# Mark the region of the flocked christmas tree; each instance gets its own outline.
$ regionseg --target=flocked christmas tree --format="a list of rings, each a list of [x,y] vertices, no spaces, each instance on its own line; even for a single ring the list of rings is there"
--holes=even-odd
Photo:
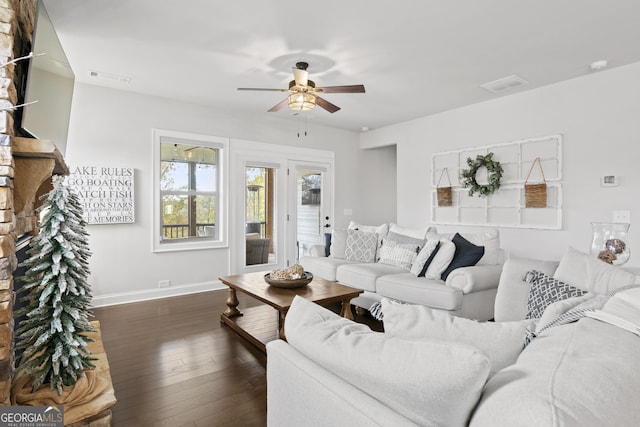
[[[17,349],[24,349],[16,378],[26,375],[32,375],[32,388],[34,392],[46,383],[62,394],[62,387],[74,385],[83,375],[84,370],[94,368],[86,343],[93,340],[85,334],[94,330],[88,320],[90,314],[91,290],[87,280],[89,273],[88,260],[91,254],[88,248],[88,234],[85,230],[86,223],[82,218],[82,209],[78,196],[64,184],[64,177],[53,176],[53,187],[38,211],[42,213],[39,234],[32,239],[28,252],[29,258],[21,264],[28,270],[21,279],[24,285],[20,292],[26,292],[21,297],[27,305],[15,313],[24,317],[16,331]]]

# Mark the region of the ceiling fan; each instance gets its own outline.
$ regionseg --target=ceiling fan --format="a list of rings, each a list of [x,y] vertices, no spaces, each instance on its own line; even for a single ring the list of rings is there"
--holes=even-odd
[[[364,85],[349,85],[337,86],[317,87],[313,81],[308,79],[308,63],[304,62],[297,62],[296,66],[293,70],[294,80],[290,81],[288,89],[250,88],[237,88],[239,90],[290,92],[288,97],[267,111],[270,112],[276,112],[286,106],[296,111],[303,111],[312,109],[317,105],[331,113],[337,112],[341,108],[333,104],[317,95],[323,93],[365,93]]]

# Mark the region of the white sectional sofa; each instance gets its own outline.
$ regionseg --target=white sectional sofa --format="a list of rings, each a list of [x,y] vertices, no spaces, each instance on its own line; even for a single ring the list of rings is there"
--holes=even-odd
[[[284,323],[288,341],[273,341],[267,345],[268,426],[437,426],[556,426],[565,427],[640,426],[640,374],[637,368],[637,356],[640,352],[640,336],[622,328],[584,315],[587,306],[606,312],[614,308],[613,298],[634,292],[636,302],[628,307],[640,319],[640,289],[636,275],[606,264],[570,248],[560,262],[519,259],[510,259],[505,263],[496,300],[496,322],[477,322],[420,306],[395,303],[385,298],[383,303],[385,333],[373,332],[366,326],[346,320],[319,306],[301,299],[294,302]],[[544,298],[544,312],[540,318],[523,320],[540,302]],[[525,331],[534,327],[538,335],[522,350]],[[585,294],[576,297],[558,296],[566,290],[566,283]],[[532,282],[523,281],[533,269],[540,273]]]
[[[494,301],[505,254],[500,247],[498,230],[493,229],[480,233],[460,233],[470,243],[484,248],[484,253],[475,265],[457,268],[449,272],[444,281],[440,273],[454,254],[450,251],[457,251],[457,247],[451,243],[456,233],[438,234],[434,228],[413,228],[400,226],[394,223],[371,226],[351,222],[347,230],[333,230],[330,253],[326,258],[323,246],[312,248],[312,255],[301,257],[300,264],[308,271],[319,277],[364,290],[363,294],[351,301],[355,306],[367,309],[385,297],[447,311],[459,316],[482,320],[493,319]],[[427,246],[427,242],[439,242],[448,244],[449,258],[445,255],[442,245],[432,262],[431,266],[438,264],[441,268],[425,272],[427,277],[419,277],[415,264],[409,265],[381,259],[379,254],[384,253],[385,242],[397,242],[401,245],[419,244],[420,248]],[[370,259],[366,262],[359,261],[357,256],[349,256],[349,238],[354,229],[370,233],[376,233],[378,237],[375,259]],[[417,254],[415,261],[420,261]]]

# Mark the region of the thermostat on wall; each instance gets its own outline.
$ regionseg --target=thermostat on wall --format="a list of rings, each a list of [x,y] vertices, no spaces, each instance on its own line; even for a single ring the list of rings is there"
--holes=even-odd
[[[613,175],[606,175],[601,177],[601,186],[617,186],[618,184],[618,177]]]

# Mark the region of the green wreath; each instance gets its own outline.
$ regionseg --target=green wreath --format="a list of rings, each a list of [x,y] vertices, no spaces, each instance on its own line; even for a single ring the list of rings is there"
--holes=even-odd
[[[467,163],[470,168],[461,171],[462,185],[465,188],[469,188],[469,196],[473,196],[473,194],[477,192],[482,196],[486,196],[491,194],[500,188],[500,181],[503,173],[503,169],[499,162],[492,160],[493,153],[489,152],[486,156],[478,155],[474,162],[471,158],[467,158]],[[486,167],[489,173],[489,183],[485,185],[479,185],[476,180],[476,173],[480,167]]]

